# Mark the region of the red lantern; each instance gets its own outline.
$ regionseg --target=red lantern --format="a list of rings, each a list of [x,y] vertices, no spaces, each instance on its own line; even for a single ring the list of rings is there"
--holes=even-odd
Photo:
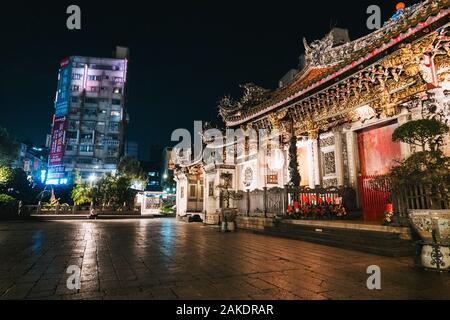
[[[294,202],[294,208],[297,209],[299,208],[299,203],[298,202]]]
[[[387,212],[392,213],[393,211],[393,205],[392,203],[388,203],[386,206],[385,212]]]

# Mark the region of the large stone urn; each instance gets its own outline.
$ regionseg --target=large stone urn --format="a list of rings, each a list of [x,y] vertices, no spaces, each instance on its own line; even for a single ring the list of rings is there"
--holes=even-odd
[[[422,248],[421,259],[422,266],[428,269],[438,271],[450,271],[450,210],[411,210],[409,216],[412,226],[421,238],[423,246]]]

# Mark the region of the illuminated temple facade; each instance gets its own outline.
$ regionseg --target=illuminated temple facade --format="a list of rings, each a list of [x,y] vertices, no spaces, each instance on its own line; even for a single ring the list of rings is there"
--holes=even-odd
[[[290,182],[289,165],[289,142],[294,134],[297,142],[298,171],[301,177],[301,185],[309,188],[346,186],[355,190],[357,206],[362,213],[362,218],[367,221],[380,220],[384,212],[365,203],[367,181],[388,173],[397,160],[405,159],[415,151],[410,145],[392,141],[392,134],[399,125],[422,117],[423,110],[432,104],[449,117],[450,89],[450,57],[449,0],[436,0],[422,2],[399,12],[380,29],[357,40],[344,42],[332,31],[322,39],[309,43],[305,41],[304,63],[301,69],[287,81],[281,81],[278,89],[270,91],[251,84],[243,86],[245,95],[239,102],[227,97],[220,102],[220,113],[227,128],[247,130],[251,128],[277,130],[281,133],[282,151],[286,160],[280,170],[272,170],[267,162],[270,157],[260,155],[258,141],[246,141],[246,155],[240,158],[227,158],[224,165],[198,163],[180,167],[177,172],[177,210],[179,215],[198,212],[214,215],[220,211],[220,202],[217,189],[222,171],[232,174],[232,185],[235,191],[259,190],[285,187]],[[445,154],[450,155],[450,140],[447,136],[444,148]]]

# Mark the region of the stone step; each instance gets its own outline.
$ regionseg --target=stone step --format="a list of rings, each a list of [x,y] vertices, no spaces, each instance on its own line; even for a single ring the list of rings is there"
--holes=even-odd
[[[268,235],[288,238],[348,249],[386,256],[394,257],[411,256],[415,254],[415,246],[412,241],[401,239],[399,234],[390,232],[384,232],[335,228],[326,227],[322,228],[316,226],[288,225],[280,223],[273,227],[267,227],[263,230],[256,232]],[[319,233],[317,229],[321,230]]]

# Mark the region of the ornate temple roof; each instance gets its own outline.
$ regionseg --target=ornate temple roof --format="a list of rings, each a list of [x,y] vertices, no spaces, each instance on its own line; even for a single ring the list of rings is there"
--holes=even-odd
[[[334,36],[332,31],[321,40],[317,40],[309,44],[304,39],[305,53],[305,66],[295,77],[291,83],[274,91],[269,91],[252,84],[244,86],[245,96],[241,102],[235,102],[229,97],[225,97],[219,104],[220,114],[226,123],[227,127],[235,127],[265,116],[272,111],[282,108],[294,102],[305,98],[317,89],[330,85],[342,75],[360,70],[369,61],[382,59],[386,51],[411,38],[437,21],[449,18],[450,8],[450,0],[427,0],[396,13],[382,28],[359,39],[334,47]]]

